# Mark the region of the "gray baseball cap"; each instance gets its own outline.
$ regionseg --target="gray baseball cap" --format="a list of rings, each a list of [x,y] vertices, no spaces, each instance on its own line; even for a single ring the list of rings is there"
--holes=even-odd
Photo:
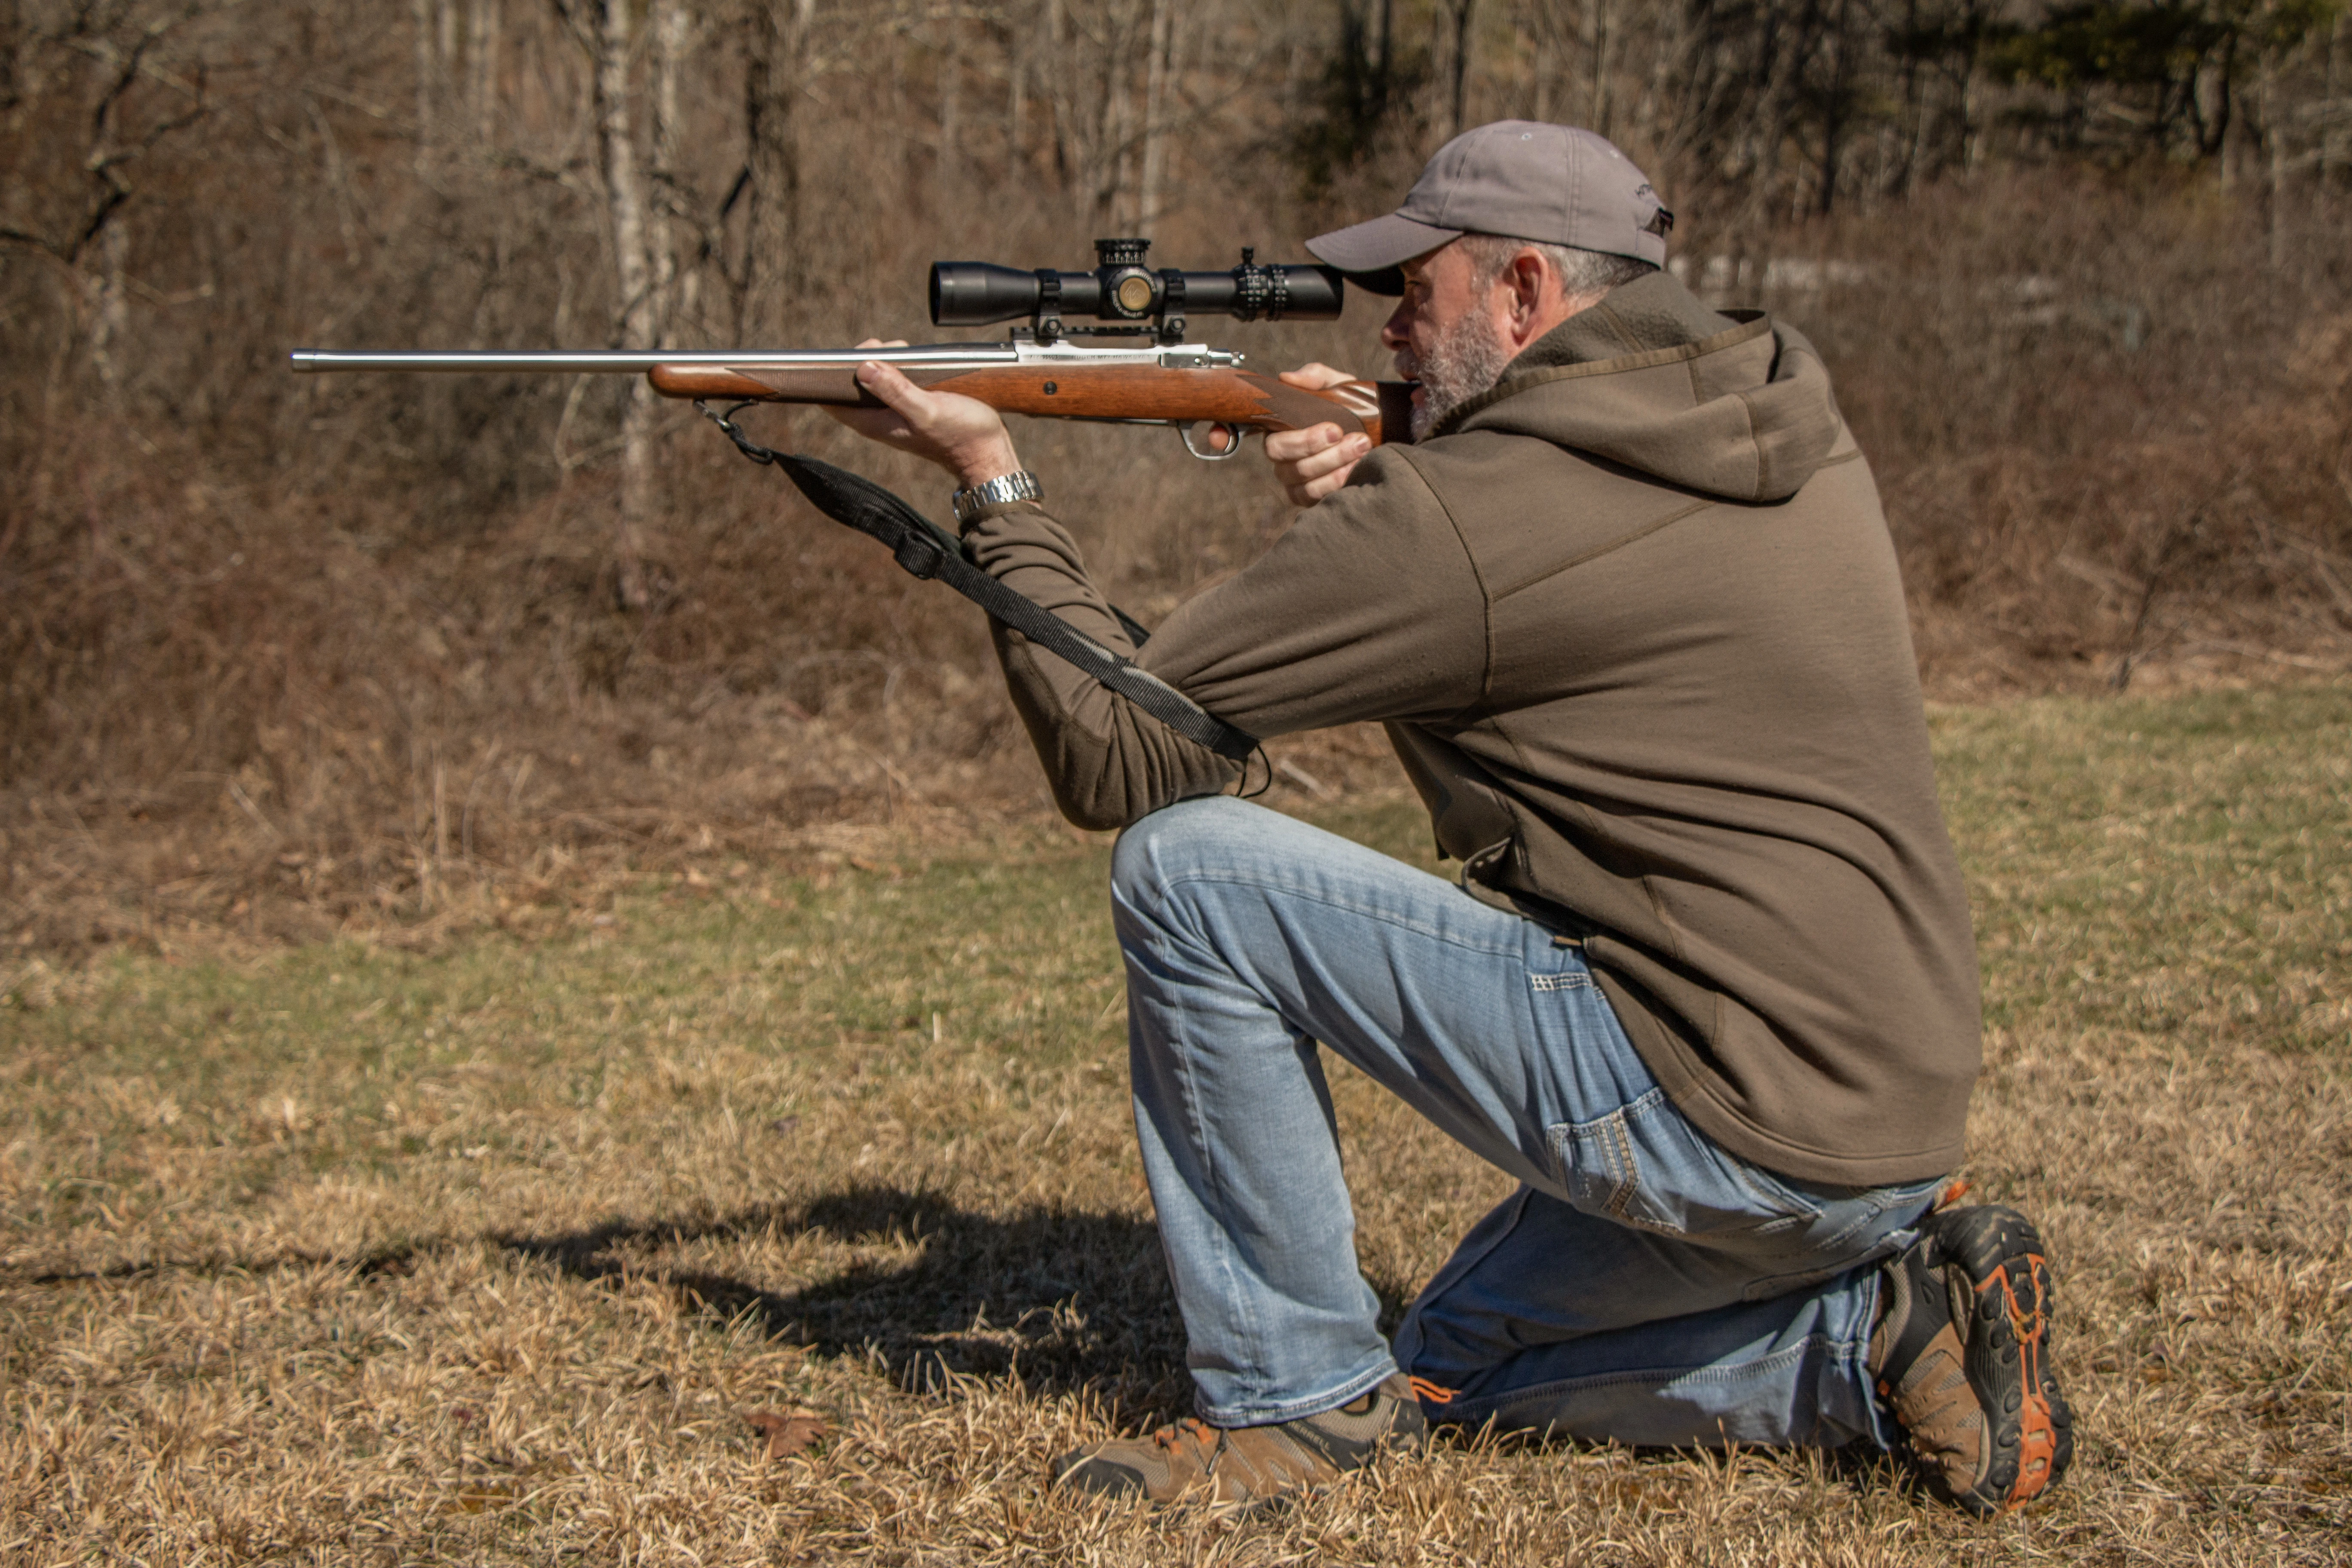
[[[1584,129],[1526,121],[1503,121],[1478,127],[1449,141],[1431,160],[1397,212],[1307,240],[1307,251],[1371,293],[1402,294],[1401,264],[1473,231],[1631,257],[1662,267],[1673,219],[1641,171],[1605,138]]]

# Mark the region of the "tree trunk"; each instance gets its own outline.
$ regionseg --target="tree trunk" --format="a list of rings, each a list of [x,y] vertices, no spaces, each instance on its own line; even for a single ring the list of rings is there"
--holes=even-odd
[[[1063,0],[1047,0],[1045,20],[1045,77],[1053,124],[1055,169],[1066,190],[1076,185],[1091,197],[1093,194],[1072,91],[1072,63],[1067,45],[1068,24]]]
[[[1476,0],[1447,0],[1452,36],[1451,82],[1449,121],[1449,138],[1462,134],[1466,109],[1466,89]]]
[[[2286,190],[2288,162],[2286,153],[2284,116],[2278,111],[2273,55],[2265,50],[2259,78],[2260,137],[2268,154],[2269,198],[2269,263],[2273,271],[2284,268],[2288,246]]]
[[[1016,24],[1008,29],[1007,52],[1008,100],[1005,136],[1005,176],[1008,181],[1020,181],[1025,174],[1025,125],[1027,115],[1028,39],[1023,29]]]
[[[939,78],[939,147],[935,163],[936,197],[934,218],[958,211],[961,205],[961,103],[962,67],[957,18],[951,14],[941,21],[943,44],[940,51]]]
[[[1917,49],[1912,48],[1906,50],[1899,74],[1906,130],[1899,161],[1889,170],[1882,170],[1882,188],[1889,195],[1900,195],[1909,193],[1924,154],[1931,122]],[[1917,0],[1908,0],[1906,14],[1906,31],[1917,30]]]
[[[18,0],[0,0],[0,112],[15,110],[22,100],[20,53],[26,45],[25,30]]]
[[[596,20],[593,100],[618,295],[617,334],[621,349],[652,347],[654,303],[646,239],[646,200],[629,101],[629,63],[633,36],[631,0],[599,0]],[[648,598],[638,542],[652,501],[652,394],[643,378],[633,378],[622,421],[621,490],[614,543],[617,595],[624,607],[642,609]]]
[[[1849,30],[1850,8],[1848,0],[1840,0],[1831,28],[1829,46],[1835,53],[1822,108],[1822,151],[1818,174],[1817,212],[1825,217],[1832,212],[1843,151],[1843,135],[1849,107],[1846,97],[1851,89],[1854,42]]]
[[[478,142],[488,142],[494,135],[499,89],[499,54],[504,28],[500,0],[472,0],[467,33],[467,106],[473,134]]]
[[[1132,234],[1132,218],[1128,206],[1128,193],[1133,189],[1133,116],[1126,63],[1127,16],[1108,19],[1111,34],[1103,51],[1101,103],[1095,137],[1097,168],[1094,190],[1094,212],[1120,236]]]
[[[803,69],[803,51],[814,0],[760,0],[753,8],[745,78],[744,255],[736,278],[735,330],[739,339],[773,333],[781,341],[788,312],[785,307],[796,284],[800,177],[797,106]]]
[[[683,129],[678,88],[692,46],[692,20],[683,0],[654,0],[646,21],[651,36],[650,196],[647,237],[653,345],[668,347],[673,323],[696,312],[692,268],[680,268],[678,224],[691,212],[679,155]]]
[[[2321,121],[2319,158],[2319,186],[2322,215],[2332,220],[2336,198],[2337,175],[2347,164],[2347,144],[2352,142],[2352,132],[2347,132],[2346,90],[2342,77],[2343,62],[2347,53],[2346,33],[2352,17],[2339,13],[2332,27],[2326,47],[2324,102],[2333,116]]]
[[[1529,40],[1530,89],[1528,100],[1528,117],[1538,121],[1551,121],[1551,79],[1559,66],[1552,25],[1552,8],[1547,0],[1524,0],[1516,21],[1520,32]]]
[[[128,291],[126,282],[130,241],[125,216],[118,211],[107,220],[98,237],[100,268],[95,275],[84,274],[84,286],[91,314],[88,354],[110,409],[120,398],[121,369],[115,359],[115,344],[129,331]]]
[[[461,43],[461,21],[458,0],[436,0],[435,28],[437,60],[437,80],[445,113],[451,105],[453,75],[458,60]]]
[[[1585,44],[1591,73],[1587,125],[1604,138],[1612,135],[1614,32],[1611,0],[1587,0],[1585,14]]]
[[[1682,96],[1689,87],[1690,16],[1687,5],[1666,6],[1653,31],[1649,69],[1634,110],[1633,131],[1638,154],[1655,176],[1675,180],[1687,140]]]
[[[412,0],[411,16],[414,37],[415,110],[416,130],[415,168],[420,178],[428,174],[436,161],[440,109],[439,64],[436,45],[436,32],[434,0]]]
[[[1175,0],[1153,0],[1149,48],[1141,181],[1136,234],[1150,237],[1160,216],[1166,162],[1166,100],[1172,72],[1172,44]]]

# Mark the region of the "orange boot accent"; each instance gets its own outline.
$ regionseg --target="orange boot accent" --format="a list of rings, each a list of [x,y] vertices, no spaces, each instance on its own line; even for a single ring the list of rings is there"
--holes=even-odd
[[[2037,1289],[2037,1303],[2031,1314],[2022,1308],[2005,1268],[1979,1286],[1979,1294],[1998,1282],[2006,1300],[2008,1318],[2018,1344],[2024,1397],[2020,1413],[2019,1468],[2016,1479],[2003,1502],[2002,1512],[2013,1510],[2032,1500],[2050,1482],[2057,1447],[2055,1428],[2043,1390],[2041,1364],[2048,1325]],[[2046,1277],[2047,1259],[2037,1253],[2024,1256],[2038,1279]]]

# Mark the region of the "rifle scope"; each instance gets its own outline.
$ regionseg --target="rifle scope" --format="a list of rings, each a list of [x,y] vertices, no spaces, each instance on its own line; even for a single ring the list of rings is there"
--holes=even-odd
[[[937,262],[930,270],[930,319],[939,326],[981,326],[1025,317],[1041,342],[1066,335],[1150,335],[1168,343],[1181,341],[1187,311],[1243,320],[1330,320],[1340,316],[1345,284],[1337,268],[1318,265],[1255,264],[1253,248],[1244,247],[1240,265],[1227,272],[1151,269],[1142,264],[1149,239],[1097,239],[1098,267],[1092,272],[1022,269],[982,262]],[[1066,317],[1089,317],[1120,325],[1066,327]]]

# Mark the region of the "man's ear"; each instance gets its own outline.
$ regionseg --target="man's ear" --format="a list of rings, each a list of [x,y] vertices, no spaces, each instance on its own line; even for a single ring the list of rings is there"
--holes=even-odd
[[[1512,325],[1522,346],[1540,334],[1534,326],[1547,312],[1547,291],[1551,280],[1551,270],[1540,254],[1532,249],[1522,249],[1510,262],[1506,276],[1512,296],[1510,305]]]

